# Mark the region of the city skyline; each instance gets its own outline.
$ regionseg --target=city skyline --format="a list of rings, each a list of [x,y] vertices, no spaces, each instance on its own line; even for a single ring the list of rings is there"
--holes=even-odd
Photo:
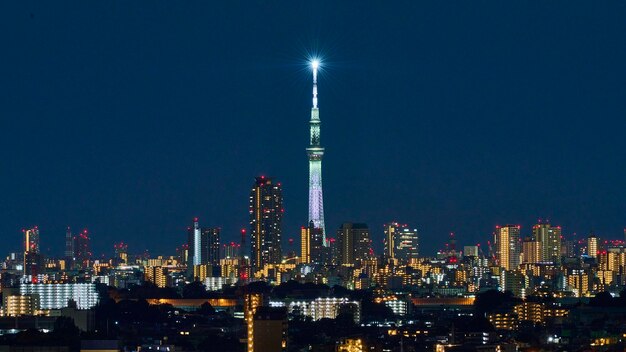
[[[247,228],[246,200],[250,182],[261,174],[283,181],[285,204],[283,238],[298,240],[300,228],[307,220],[307,165],[304,160],[310,107],[310,69],[300,47],[317,47],[324,57],[324,146],[333,150],[324,160],[326,231],[332,235],[343,222],[367,222],[376,246],[382,247],[383,224],[395,220],[419,229],[422,253],[434,253],[449,232],[456,233],[460,244],[485,243],[496,224],[522,224],[522,236],[528,236],[537,218],[548,218],[562,227],[565,237],[575,232],[583,239],[593,230],[600,238],[623,238],[626,191],[620,186],[626,174],[623,159],[624,141],[619,132],[626,110],[623,104],[626,53],[618,33],[624,32],[619,11],[587,11],[585,4],[571,7],[572,15],[586,18],[588,26],[575,27],[555,6],[543,5],[553,18],[526,26],[534,11],[522,5],[501,5],[515,14],[506,21],[462,8],[448,11],[441,5],[408,5],[391,11],[400,18],[394,24],[365,21],[376,10],[364,8],[364,17],[342,23],[319,8],[322,17],[308,17],[309,5],[291,7],[305,23],[296,23],[281,11],[269,13],[270,20],[297,28],[287,36],[264,26],[254,15],[255,7],[242,12],[260,29],[258,34],[246,28],[219,39],[206,30],[204,23],[221,20],[203,6],[186,24],[174,23],[167,31],[142,18],[137,20],[104,6],[101,17],[92,18],[96,11],[78,16],[75,9],[56,12],[50,8],[16,4],[2,14],[19,39],[8,38],[0,112],[7,117],[2,159],[8,162],[0,177],[5,199],[0,210],[0,232],[7,240],[0,249],[21,251],[21,228],[41,227],[41,254],[63,254],[65,227],[89,228],[94,253],[111,253],[113,243],[127,242],[131,252],[168,253],[186,241],[186,225],[195,215],[207,226],[223,228],[224,242],[237,241],[240,228]],[[58,21],[86,28],[69,41],[64,35],[67,28],[53,25]],[[420,45],[414,47],[385,41],[400,32]],[[343,37],[335,38],[330,28],[363,27],[364,34],[345,31]],[[260,44],[237,40],[255,36],[281,39]],[[416,27],[401,12],[415,13],[424,27]],[[144,9],[155,18],[166,18],[166,9]],[[338,5],[337,14],[351,14],[349,5]],[[142,41],[155,33],[166,42]],[[320,21],[320,32],[310,30],[311,21]],[[120,28],[110,27],[111,19],[119,19]],[[579,52],[581,44],[598,50]],[[520,50],[515,42],[534,43]],[[41,45],[43,32],[50,36],[46,45]],[[454,22],[480,24],[466,28]],[[193,39],[174,41],[169,35]],[[106,28],[107,36],[94,29]],[[118,46],[129,55],[119,55]]]

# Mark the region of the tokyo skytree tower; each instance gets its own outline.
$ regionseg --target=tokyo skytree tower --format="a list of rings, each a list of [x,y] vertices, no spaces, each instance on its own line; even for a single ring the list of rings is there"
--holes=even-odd
[[[309,146],[306,150],[308,155],[309,163],[309,223],[313,222],[314,227],[321,230],[323,237],[323,244],[326,245],[326,236],[324,220],[323,195],[322,186],[322,158],[324,153],[324,149],[320,144],[320,124],[317,91],[317,75],[320,62],[316,59],[310,62],[313,72],[313,95],[310,124],[310,142]]]

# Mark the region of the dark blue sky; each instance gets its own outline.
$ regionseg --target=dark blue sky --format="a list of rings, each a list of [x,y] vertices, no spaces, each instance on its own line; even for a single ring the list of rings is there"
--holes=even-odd
[[[285,200],[284,237],[297,237],[299,226],[307,221],[307,159],[310,77],[302,63],[308,49],[323,51],[326,69],[320,80],[322,142],[327,151],[323,168],[327,229],[333,233],[342,221],[368,222],[377,243],[382,240],[382,223],[395,219],[420,228],[425,252],[435,251],[450,231],[456,232],[460,245],[487,241],[495,224],[522,223],[525,235],[536,218],[548,218],[564,227],[564,233],[586,234],[592,229],[604,237],[620,237],[626,222],[626,35],[626,4],[615,1],[426,2],[408,1],[391,6],[378,2],[295,1],[252,4],[248,2],[166,1],[111,2],[107,1],[42,2],[0,2],[0,237],[0,254],[20,249],[22,227],[39,224],[44,248],[61,253],[65,225],[90,228],[96,253],[111,252],[113,241],[127,240],[133,253],[147,248],[156,253],[169,253],[186,239],[185,228],[193,216],[200,216],[202,225],[221,226],[226,237],[231,239],[248,222],[248,193],[255,175],[273,175],[283,183]]]

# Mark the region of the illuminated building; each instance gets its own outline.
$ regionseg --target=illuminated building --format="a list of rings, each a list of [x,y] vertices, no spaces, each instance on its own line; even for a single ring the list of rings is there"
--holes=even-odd
[[[544,303],[534,302],[522,302],[524,303],[515,306],[514,311],[517,315],[519,321],[530,321],[537,324],[542,324],[545,320],[545,313],[546,309]]]
[[[90,240],[87,229],[83,231],[74,237],[74,247],[73,245],[74,253],[74,259],[75,263],[79,268],[84,269],[89,268],[89,262],[91,258],[90,245]]]
[[[515,297],[524,298],[525,296],[525,289],[527,286],[527,282],[528,278],[524,274],[524,273],[518,270],[511,270],[509,271],[502,271],[501,277],[502,287],[502,291],[508,291],[512,292]]]
[[[262,306],[258,307],[253,317],[252,349],[248,349],[249,352],[256,351],[262,352],[271,351],[287,351],[288,341],[288,327],[287,312],[285,308],[275,308]]]
[[[263,305],[263,295],[258,293],[248,293],[244,295],[244,318],[246,322],[247,336],[247,352],[254,352],[254,316],[258,308]]]
[[[384,226],[384,256],[386,260],[393,259],[397,259],[406,263],[412,259],[417,259],[419,254],[419,239],[417,229],[409,229],[407,224],[402,225],[395,222],[392,222]]]
[[[542,243],[533,239],[527,240],[522,241],[522,263],[527,264],[531,264],[540,263],[542,256]]]
[[[547,223],[540,223],[533,226],[533,236],[534,240],[540,243],[541,256],[540,261],[545,262],[560,263],[561,251],[561,226],[554,227]]]
[[[220,228],[202,228],[201,233],[202,240],[202,244],[205,244],[202,249],[202,256],[203,260],[202,264],[220,265],[219,264],[221,258],[220,253]]]
[[[370,242],[369,230],[366,224],[360,223],[344,223],[337,232],[339,255],[340,259],[339,262],[343,265],[354,265],[357,261],[361,262],[369,258],[370,254],[371,240]]]
[[[338,342],[336,347],[336,351],[341,352],[365,352],[366,348],[362,340],[357,338],[343,338]]]
[[[505,270],[512,270],[517,269],[520,263],[520,226],[507,225],[501,227],[497,225],[494,239],[496,250],[496,256],[499,266]]]
[[[204,264],[202,256],[202,248],[206,246],[206,241],[203,246],[200,226],[199,225],[198,219],[197,217],[193,219],[192,226],[188,227],[188,256],[189,266],[192,267],[198,265]]]
[[[20,295],[17,293],[15,289],[7,289],[3,291],[3,312],[4,316],[12,316],[10,317],[20,316],[35,315],[39,313],[40,307],[40,300],[38,294]]]
[[[311,228],[302,226],[301,231],[301,244],[300,259],[300,263],[307,264],[311,262]]]
[[[204,281],[205,288],[209,291],[215,291],[222,290],[223,286],[227,285],[231,286],[235,284],[237,280],[236,277],[206,277]]]
[[[577,297],[582,297],[586,296],[589,292],[589,274],[585,270],[579,269],[573,269],[566,278],[568,287],[574,292]]]
[[[39,230],[37,226],[30,229],[24,230],[23,229],[24,237],[23,272],[24,277],[33,282],[37,282],[39,275],[43,273],[43,259],[40,253],[39,234]]]
[[[251,191],[249,211],[250,215],[251,259],[251,265],[256,268],[262,268],[265,264],[280,263],[282,259],[281,242],[283,207],[283,200],[281,184],[273,182],[271,178],[261,176],[255,178],[255,182]]]
[[[487,315],[487,318],[492,325],[493,325],[496,330],[513,330],[517,328],[517,320],[516,316],[512,313],[504,312],[499,312],[497,313],[492,313]]]
[[[40,306],[42,310],[53,309],[60,309],[68,306],[68,300],[72,300],[76,302],[78,309],[89,309],[98,304],[99,298],[95,284],[87,283],[50,284],[39,284],[28,283],[20,285],[19,289],[20,295],[30,295],[37,294],[40,299]]]
[[[323,263],[324,255],[325,248],[323,244],[323,234],[320,228],[315,228],[313,223],[311,220],[308,227],[301,227],[301,241],[300,262],[305,264],[310,263]]]
[[[324,318],[335,319],[343,310],[350,311],[353,315],[355,322],[356,323],[360,322],[361,312],[360,301],[351,301],[346,298],[324,297],[319,297],[312,300],[281,301],[279,300],[270,301],[269,304],[272,307],[287,307],[290,313],[297,314],[309,317],[314,321],[316,321]]]
[[[144,276],[146,281],[152,283],[158,287],[162,288],[168,286],[168,282],[167,269],[161,266],[149,266],[145,268]]]
[[[215,272],[219,269],[219,266],[215,266],[208,264],[203,264],[199,265],[193,265],[193,277],[195,281],[204,282],[207,277],[220,276],[221,272]]]
[[[320,128],[321,122],[319,116],[318,99],[317,82],[317,78],[319,63],[318,59],[311,62],[313,74],[313,96],[310,123],[310,140],[309,147],[306,149],[309,161],[309,222],[313,222],[313,228],[320,229],[322,236],[322,244],[325,245],[325,237],[326,233],[325,229],[323,201],[322,180],[322,158],[324,154],[324,149],[320,143]]]
[[[598,253],[598,246],[599,240],[596,236],[592,234],[587,239],[587,255],[592,258],[596,258]]]

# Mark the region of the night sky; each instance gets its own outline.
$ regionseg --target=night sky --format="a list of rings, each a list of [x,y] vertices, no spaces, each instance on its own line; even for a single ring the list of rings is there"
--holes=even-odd
[[[392,219],[419,228],[425,255],[439,249],[450,230],[455,232],[460,245],[487,241],[496,224],[521,224],[524,236],[539,217],[563,226],[565,235],[585,236],[592,230],[602,237],[621,238],[626,221],[626,3],[614,1],[406,2],[392,6],[383,1],[321,1],[249,2],[239,1],[35,2],[0,2],[0,237],[0,255],[21,249],[21,229],[37,224],[41,230],[43,253],[62,254],[65,226],[90,229],[95,253],[112,253],[112,243],[126,240],[132,253],[148,249],[154,254],[174,254],[174,248],[186,241],[186,225],[197,215],[203,226],[221,226],[226,240],[233,240],[248,221],[248,197],[255,175],[273,176],[284,184],[284,238],[299,238],[299,227],[307,222],[308,166],[306,151],[311,101],[311,77],[306,65],[307,53],[322,53],[323,65],[319,88],[322,143],[326,150],[323,165],[326,225],[332,235],[343,221],[368,222],[377,247],[382,240],[382,225]]]

